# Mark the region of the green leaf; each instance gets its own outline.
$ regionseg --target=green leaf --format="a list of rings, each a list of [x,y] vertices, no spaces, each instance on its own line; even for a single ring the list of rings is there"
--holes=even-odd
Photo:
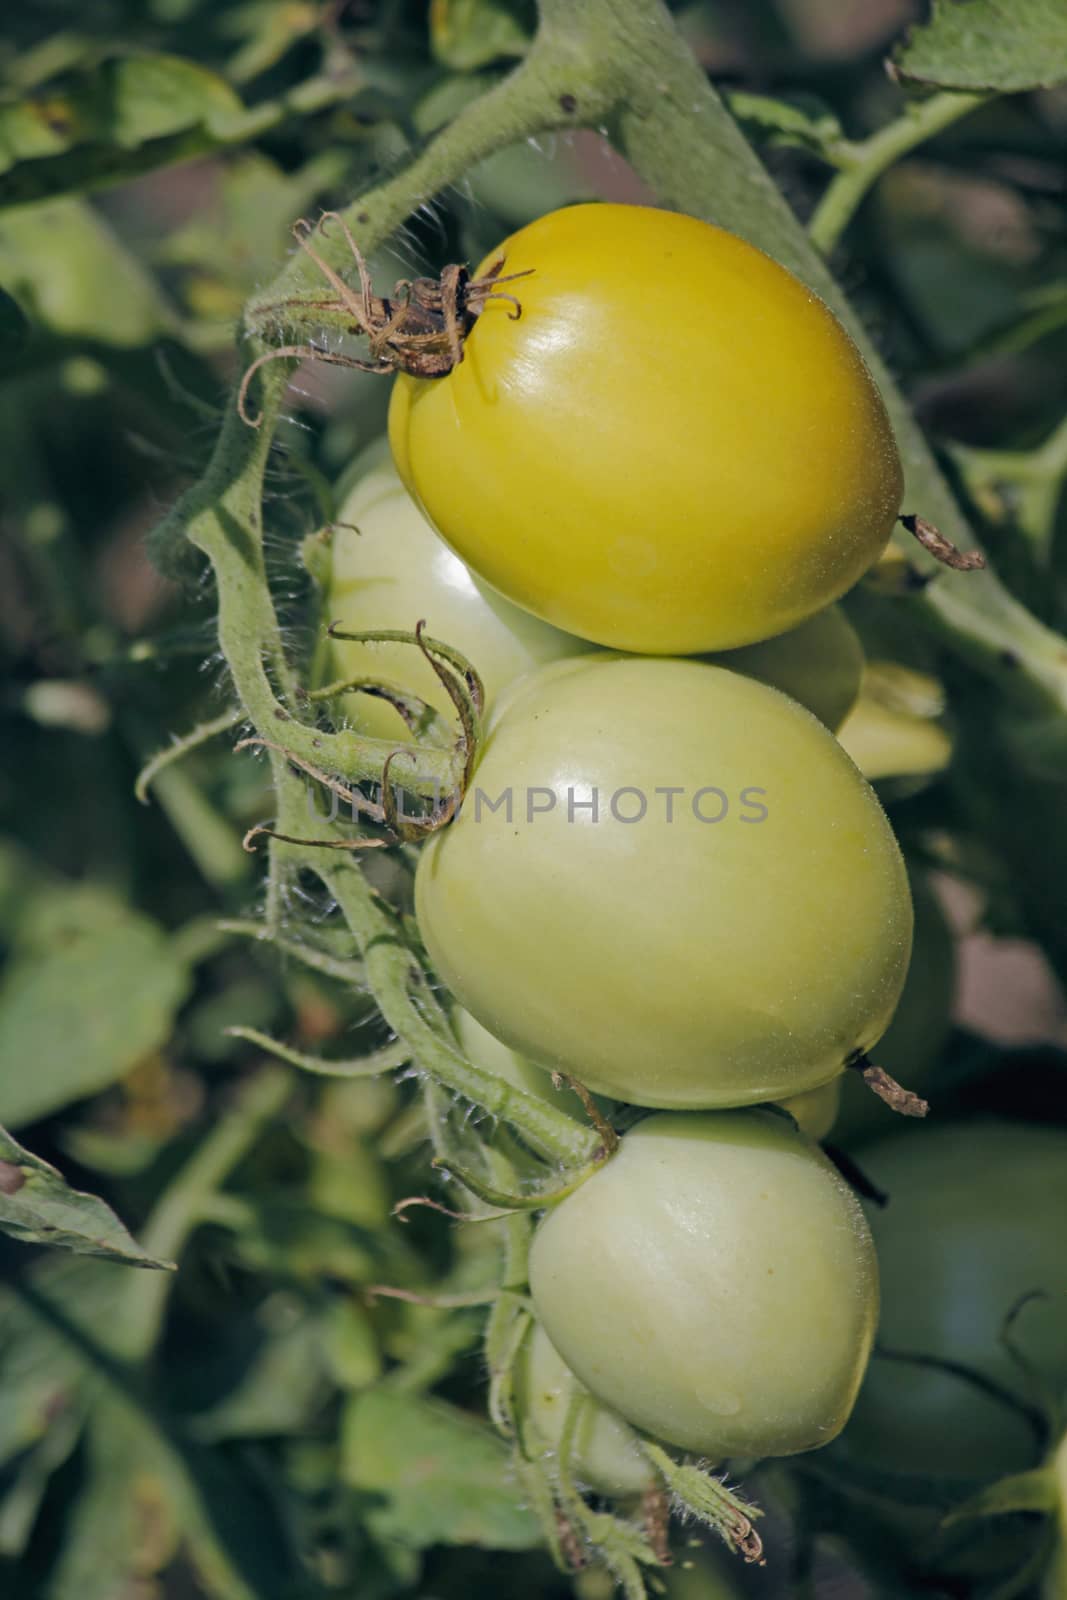
[[[931,21],[913,28],[893,59],[902,77],[950,89],[977,91],[988,89],[1007,93],[1054,85],[1067,79],[1067,9],[1061,0],[934,0]]]
[[[69,199],[0,214],[0,277],[34,331],[55,339],[79,340],[122,348],[137,348],[174,329],[177,321],[154,280],[130,254],[100,216],[84,201]]]
[[[36,1446],[49,1435],[59,1418],[80,1418],[85,1408],[84,1384],[85,1370],[74,1348],[48,1326],[43,1326],[13,1289],[0,1291],[0,1468]],[[113,1316],[116,1296],[129,1275],[124,1268],[97,1260],[56,1255],[41,1258],[30,1267],[28,1282],[79,1327],[100,1332]]]
[[[190,979],[158,923],[127,910],[93,931],[73,932],[51,945],[43,957],[20,956],[12,964],[0,989],[0,1122],[13,1126],[24,1124],[116,1082],[166,1040]]]
[[[230,1392],[210,1410],[198,1414],[190,1425],[197,1438],[206,1442],[303,1433],[324,1395],[324,1377],[316,1319],[302,1314],[279,1296],[262,1308],[258,1320],[264,1326],[265,1340]],[[295,1314],[296,1319],[286,1326],[272,1327],[270,1323]]]
[[[1032,1512],[1052,1515],[1056,1512],[1059,1501],[1058,1487],[1054,1471],[1048,1465],[1029,1471],[1001,1478],[952,1511],[944,1520],[946,1526],[960,1522],[1020,1512]]]
[[[434,53],[442,63],[458,71],[472,71],[500,58],[523,56],[530,45],[532,33],[532,18],[527,14],[520,18],[524,8],[501,0],[432,0],[430,11],[430,34]]]
[[[327,74],[306,80],[274,99],[247,108],[225,80],[196,62],[173,55],[145,53],[112,59],[42,87],[32,97],[0,104],[0,207],[20,206],[125,181],[157,168],[251,140],[292,117],[313,114],[351,97],[359,85],[355,75]]]
[[[540,1527],[532,1512],[521,1502],[504,1442],[482,1423],[450,1405],[381,1386],[350,1398],[344,1415],[341,1474],[352,1487],[382,1496],[385,1501],[367,1512],[368,1527],[378,1537],[421,1547],[436,1543],[484,1545],[502,1549],[528,1549],[541,1542]]]
[[[147,1268],[173,1270],[173,1264],[148,1256],[101,1198],[72,1189],[54,1167],[26,1150],[0,1126],[0,1230],[23,1242],[53,1246],[80,1254],[104,1257]]]
[[[99,140],[130,149],[145,141],[197,125],[224,129],[231,118],[242,115],[243,103],[224,80],[197,63],[172,55],[146,53],[111,59],[46,85],[29,98],[0,107],[0,171],[6,171],[23,159],[53,154]]]

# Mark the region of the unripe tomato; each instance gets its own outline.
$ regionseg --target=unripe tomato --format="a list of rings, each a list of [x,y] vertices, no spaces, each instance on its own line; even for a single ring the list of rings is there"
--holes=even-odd
[[[912,920],[906,875],[896,842],[872,791],[817,719],[776,691],[709,663],[599,655],[553,664],[513,689],[485,743],[460,817],[424,848],[416,879],[416,915],[432,961],[461,1004],[513,1050],[616,1098],[653,1106],[694,1107],[776,1100],[828,1082],[855,1050],[871,1047],[889,1023],[907,968]]]
[[[862,1168],[891,1199],[871,1222],[882,1271],[883,1301],[879,1346],[964,1364],[1028,1398],[1027,1381],[999,1340],[1004,1321],[1023,1294],[1040,1290],[1046,1297],[1024,1307],[1011,1335],[1054,1393],[1067,1383],[1067,1253],[1064,1249],[1064,1219],[1067,1215],[1067,1130],[993,1121],[912,1128],[863,1149]],[[920,1472],[996,1476],[1037,1464],[1035,1436],[1022,1416],[958,1376],[934,1369],[875,1359],[843,1442],[850,1452],[881,1467]]]
[[[428,634],[455,646],[469,658],[483,679],[488,705],[513,679],[550,660],[586,652],[591,646],[552,627],[511,604],[479,581],[436,535],[406,491],[387,457],[361,477],[341,505],[331,542],[331,577],[325,601],[326,616],[348,630],[413,629],[424,619]],[[325,681],[364,676],[390,681],[416,694],[451,720],[456,716],[445,689],[419,650],[409,645],[331,640],[318,676]],[[405,742],[410,737],[398,713],[385,701],[365,694],[349,699],[351,722],[367,735]]]
[[[837,1119],[841,1102],[842,1084],[842,1075],[840,1074],[831,1081],[818,1087],[784,1099],[778,1104],[793,1117],[801,1131],[808,1137],[816,1141],[821,1141],[829,1134]]]
[[[948,765],[952,756],[952,739],[936,719],[943,709],[943,694],[937,680],[890,661],[869,662],[852,709],[836,729],[840,744],[872,782],[891,782],[908,792],[920,787]]]
[[[460,1005],[452,1008],[452,1025],[463,1052],[471,1061],[542,1100],[569,1111],[580,1117],[584,1114],[580,1103],[573,1091],[563,1083],[557,1088],[552,1076],[542,1068],[530,1062],[495,1037]],[[596,1099],[604,1113],[610,1112],[610,1102],[597,1095]]]
[[[858,696],[864,667],[864,654],[860,639],[840,608],[832,605],[792,630],[754,645],[722,653],[717,658],[721,665],[753,677],[789,695],[816,715],[832,731],[836,731],[848,716]]]
[[[901,468],[883,403],[853,342],[823,303],[785,269],[736,236],[687,216],[637,205],[578,205],[546,215],[505,240],[478,272],[504,257],[506,274],[530,273],[505,287],[522,305],[490,299],[467,339],[463,360],[446,376],[429,380],[399,375],[390,401],[389,434],[399,472],[438,530],[471,567],[508,598],[557,626],[606,645],[637,652],[687,654],[748,644],[791,628],[848,590],[878,557],[891,531],[902,492]]]
[[[517,1398],[520,1414],[532,1424],[536,1439],[545,1447],[557,1451],[571,1401],[580,1407],[571,1452],[571,1469],[575,1478],[603,1494],[621,1496],[640,1494],[655,1484],[656,1476],[627,1422],[592,1396],[583,1386],[556,1351],[544,1329],[535,1324],[522,1353],[517,1376]]]
[[[845,1424],[864,1371],[877,1317],[877,1267],[867,1223],[851,1190],[815,1145],[774,1112],[742,1111],[654,1115],[627,1134],[613,1158],[544,1217],[532,1242],[529,1284],[537,1313],[558,1353],[596,1397],[652,1436],[709,1457],[788,1455],[827,1443]]]

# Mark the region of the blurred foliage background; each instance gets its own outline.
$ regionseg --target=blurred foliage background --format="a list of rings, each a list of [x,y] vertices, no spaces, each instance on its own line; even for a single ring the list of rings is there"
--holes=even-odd
[[[299,1597],[607,1596],[601,1574],[560,1577],[507,1474],[504,1449],[484,1425],[478,1307],[436,1308],[368,1294],[375,1283],[468,1299],[494,1278],[493,1239],[423,1214],[401,1227],[390,1207],[425,1186],[425,1127],[405,1082],[318,1080],[280,1066],[228,1027],[255,1028],[340,1061],[388,1044],[314,893],[289,910],[322,930],[317,972],[248,937],[259,872],[241,834],[271,812],[263,766],[221,737],[160,774],[142,805],[133,784],[147,757],[223,707],[211,588],[198,565],[161,574],[146,554],[145,534],[204,464],[234,371],[232,325],[291,248],[290,224],[370,187],[523,55],[537,19],[519,0],[40,0],[0,22],[0,638],[4,764],[0,782],[0,1121],[77,1189],[104,1197],[151,1258],[183,1261],[180,1275],[0,1240],[0,1587],[15,1600],[295,1600]],[[1067,613],[1067,92],[1051,86],[1000,96],[904,157],[874,188],[835,253],[835,266],[941,452],[1001,576],[1039,618],[1062,629]],[[888,737],[880,786],[943,941],[932,1008],[894,1066],[905,1079],[918,1060],[940,1115],[1065,1121],[1067,837],[1061,757],[1013,762],[989,735],[988,689],[915,627],[905,604],[864,592],[850,606],[873,662],[869,698],[905,726],[903,756]],[[907,0],[698,0],[672,9],[799,214],[810,216],[827,182],[826,142],[863,137],[900,114],[903,94],[883,60],[921,9]],[[775,1512],[771,1568],[742,1575],[681,1539],[671,1596],[994,1592],[986,1569],[916,1556],[916,1541],[847,1466],[750,1481]],[[579,197],[647,197],[608,143],[593,130],[503,149],[418,213],[372,264],[383,280],[478,257],[516,224]],[[272,468],[268,536],[275,590],[293,652],[309,651],[319,622],[298,541],[333,515],[345,466],[382,431],[388,386],[364,374],[302,367]],[[989,1568],[998,1583],[1026,1566],[1037,1519],[1023,1517]],[[114,1256],[138,1252],[117,1222],[57,1193]],[[889,1116],[855,1111],[840,1140],[858,1153]],[[941,730],[919,758],[907,738],[919,721]],[[403,896],[404,872],[386,857],[382,885]]]

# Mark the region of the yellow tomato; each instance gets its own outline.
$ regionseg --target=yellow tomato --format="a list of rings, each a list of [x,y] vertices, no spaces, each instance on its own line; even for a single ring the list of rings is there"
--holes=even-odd
[[[390,440],[399,472],[438,530],[469,566],[506,597],[556,626],[606,645],[644,653],[695,653],[745,645],[791,628],[848,590],[880,555],[897,514],[902,484],[898,457],[881,398],[853,342],[823,303],[787,271],[743,240],[691,217],[634,205],[582,205],[551,213],[508,238],[479,271],[504,255],[506,274],[530,273],[505,287],[521,304],[521,317],[504,297],[490,300],[470,332],[462,362],[441,379],[396,378],[390,410]]]

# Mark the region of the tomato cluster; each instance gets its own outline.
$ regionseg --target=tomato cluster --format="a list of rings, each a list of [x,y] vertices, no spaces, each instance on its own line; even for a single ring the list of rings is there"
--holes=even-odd
[[[816,1144],[833,1122],[844,1075],[887,1033],[908,975],[914,913],[905,863],[876,794],[834,734],[857,717],[864,653],[835,601],[880,557],[899,507],[902,475],[885,411],[856,348],[826,307],[792,276],[742,240],[690,218],[638,206],[575,206],[527,226],[482,265],[478,278],[505,264],[509,292],[487,298],[449,374],[396,379],[388,427],[394,468],[380,447],[362,466],[335,533],[329,612],[351,630],[426,627],[470,656],[486,683],[488,721],[462,805],[421,850],[414,893],[418,926],[433,967],[454,996],[457,1038],[472,1060],[559,1105],[564,1079],[596,1093],[602,1117],[624,1108],[620,1148],[543,1216],[531,1246],[528,1283],[536,1316],[515,1390],[528,1430],[550,1450],[564,1437],[577,1476],[605,1494],[639,1493],[650,1477],[641,1435],[710,1458],[786,1455],[825,1444],[843,1429],[863,1379],[878,1312],[878,1272],[870,1230],[854,1193]],[[408,647],[332,640],[329,674],[412,679]],[[356,715],[365,731],[403,740],[395,714],[381,698]],[[449,701],[428,665],[413,688],[441,715]]]

